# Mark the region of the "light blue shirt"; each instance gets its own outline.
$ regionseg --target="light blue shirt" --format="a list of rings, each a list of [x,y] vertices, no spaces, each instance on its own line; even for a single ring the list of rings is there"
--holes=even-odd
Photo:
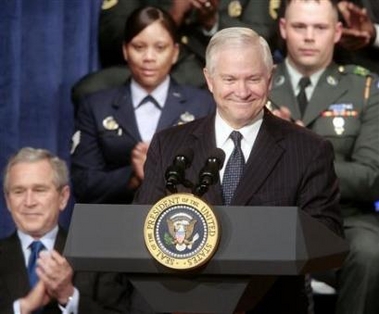
[[[131,79],[131,95],[135,111],[135,115],[139,132],[143,141],[146,142],[150,142],[157,129],[158,123],[167,98],[170,80],[168,75],[163,82],[153,90],[150,94],[157,102],[160,108],[161,109],[157,108],[155,104],[151,102],[148,102],[140,106],[139,105],[144,98],[149,95],[135,80]]]

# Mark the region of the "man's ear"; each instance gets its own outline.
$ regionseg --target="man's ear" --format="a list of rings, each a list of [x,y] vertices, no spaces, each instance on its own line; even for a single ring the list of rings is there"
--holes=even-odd
[[[286,39],[286,22],[285,18],[280,18],[279,21],[279,28],[281,36],[285,41]]]
[[[213,93],[213,80],[210,73],[209,72],[207,68],[204,68],[203,71],[204,76],[206,80],[209,91]]]
[[[63,186],[60,192],[60,202],[59,207],[60,211],[62,211],[66,208],[70,195],[70,189],[69,185],[64,185],[66,186]]]
[[[336,44],[341,39],[343,30],[343,26],[341,22],[337,22],[336,26],[335,27],[335,32],[334,43]]]
[[[173,56],[172,63],[173,65],[177,62],[179,55],[180,50],[178,42],[177,44],[176,42],[174,47],[175,51]]]
[[[122,48],[124,59],[127,63],[128,56],[127,49],[127,44],[125,43],[123,43]]]

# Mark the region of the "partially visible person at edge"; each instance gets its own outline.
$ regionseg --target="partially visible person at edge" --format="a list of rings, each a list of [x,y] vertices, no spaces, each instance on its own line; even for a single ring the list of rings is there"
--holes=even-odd
[[[166,189],[165,171],[171,165],[176,153],[185,147],[195,151],[191,167],[186,171],[186,179],[192,182],[197,182],[197,177],[207,159],[217,147],[223,149],[227,158],[220,172],[220,180],[203,195],[203,200],[212,205],[281,206],[296,206],[316,219],[338,235],[343,236],[342,225],[339,207],[339,194],[338,183],[334,169],[334,156],[331,144],[313,132],[277,117],[264,107],[267,102],[272,78],[273,62],[270,50],[266,41],[250,28],[233,27],[221,30],[213,36],[206,50],[206,67],[204,71],[208,86],[216,101],[217,112],[184,125],[167,129],[155,134],[149,149],[145,165],[145,178],[136,195],[134,202],[138,204],[153,204],[170,193]],[[266,294],[249,313],[289,313],[306,314],[311,301],[307,292],[304,276],[284,276],[278,278]],[[239,154],[238,163],[241,177],[228,182],[230,161],[234,159]],[[189,192],[187,188],[178,185],[178,192]],[[234,192],[230,183],[237,183]],[[236,137],[235,144],[231,137]]]
[[[337,314],[370,314],[379,313],[379,300],[376,295],[379,290],[379,216],[374,209],[374,201],[379,199],[379,82],[376,75],[359,66],[353,65],[340,66],[332,61],[335,44],[339,41],[342,34],[342,25],[338,20],[336,1],[298,0],[286,0],[287,7],[284,18],[280,19],[280,30],[287,47],[287,56],[284,62],[278,65],[275,71],[270,96],[275,114],[304,126],[331,142],[336,153],[335,170],[340,183],[341,197],[340,203],[344,220],[344,226],[346,237],[350,243],[350,252],[338,275],[338,291]],[[308,81],[302,92],[300,82]],[[300,101],[302,94],[306,96],[305,102]],[[302,111],[301,104],[305,105]]]
[[[72,154],[72,172],[74,192],[77,202],[94,203],[131,203],[134,192],[144,178],[143,167],[150,140],[155,132],[174,125],[186,123],[200,117],[207,115],[215,110],[214,102],[209,92],[205,90],[179,84],[170,77],[170,69],[177,59],[179,51],[176,27],[170,15],[163,10],[153,7],[145,7],[135,10],[126,22],[123,51],[131,72],[131,78],[122,86],[89,95],[83,99],[79,106],[76,121],[76,136],[78,140]]]
[[[335,57],[336,62],[351,63],[358,64],[367,68],[372,72],[379,73],[379,2],[376,0],[361,0],[357,1],[339,1],[338,6],[343,23],[343,29],[341,38],[336,48]]]
[[[50,314],[60,313],[67,314],[89,313],[94,314],[128,313],[129,304],[130,286],[125,278],[119,274],[108,273],[74,272],[68,261],[62,255],[66,239],[66,233],[58,224],[59,213],[65,209],[70,194],[68,169],[65,162],[44,149],[36,149],[27,147],[21,149],[9,160],[5,170],[3,187],[7,206],[18,230],[8,237],[0,240],[0,314],[27,314],[31,313]],[[38,258],[36,271],[31,265],[32,255],[32,244],[39,240],[43,244],[43,249]],[[32,280],[28,278],[28,273],[33,274]],[[33,285],[35,278],[37,283]]]

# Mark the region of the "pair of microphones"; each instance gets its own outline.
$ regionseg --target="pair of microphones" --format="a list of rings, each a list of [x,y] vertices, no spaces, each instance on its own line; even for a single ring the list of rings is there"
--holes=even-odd
[[[191,148],[187,147],[179,150],[175,156],[171,165],[167,169],[165,173],[166,187],[171,193],[177,193],[177,185],[181,184],[185,187],[191,189],[193,194],[200,197],[206,193],[211,185],[216,184],[219,180],[219,171],[223,166],[225,158],[225,154],[223,150],[219,148],[216,148],[205,161],[204,165],[200,171],[197,184],[194,184],[186,179],[185,172],[191,165],[194,156],[194,152]]]

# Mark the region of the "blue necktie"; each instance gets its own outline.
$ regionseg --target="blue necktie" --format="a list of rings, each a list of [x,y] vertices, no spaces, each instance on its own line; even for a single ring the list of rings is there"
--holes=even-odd
[[[36,273],[36,262],[38,258],[40,252],[45,248],[41,241],[33,241],[30,246],[31,252],[28,263],[28,274],[30,286],[32,288],[35,286],[39,279]]]
[[[242,134],[237,131],[233,131],[230,135],[230,137],[233,141],[235,146],[233,151],[226,165],[222,184],[224,203],[226,205],[230,205],[236,188],[242,175],[244,168],[245,162],[243,153],[241,148],[241,144]]]

